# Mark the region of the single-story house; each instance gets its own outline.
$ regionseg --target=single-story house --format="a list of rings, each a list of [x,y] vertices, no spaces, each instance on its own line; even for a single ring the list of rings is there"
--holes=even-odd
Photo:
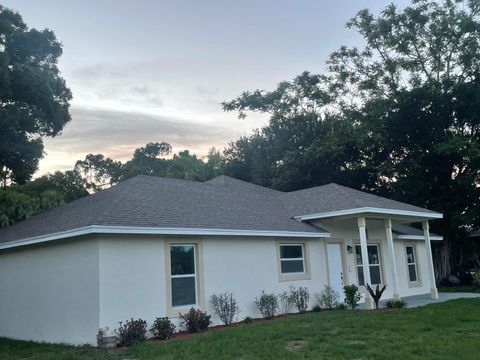
[[[364,296],[365,305],[372,308],[372,299],[365,293],[364,284],[388,284],[383,298],[395,298],[430,293],[433,298],[437,297],[430,241],[443,239],[429,233],[429,220],[441,218],[443,214],[334,184],[288,192],[281,192],[224,176],[201,182],[144,176],[137,176],[110,188],[80,199],[0,230],[0,336],[18,339],[79,344],[95,344],[98,328],[117,328],[119,322],[133,317],[145,319],[151,324],[156,317],[167,316],[177,320],[178,314],[193,306],[213,313],[209,301],[211,295],[231,291],[238,300],[242,317],[259,315],[253,300],[263,291],[279,293],[292,287],[308,287],[311,294],[320,292],[327,284],[341,294],[343,284],[358,284]],[[423,224],[423,231],[408,225],[417,222]]]

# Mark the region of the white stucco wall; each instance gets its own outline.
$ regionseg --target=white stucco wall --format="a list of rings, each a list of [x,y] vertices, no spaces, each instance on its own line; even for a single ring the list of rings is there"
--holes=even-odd
[[[96,333],[98,329],[99,306],[98,287],[98,240],[84,240],[65,241],[15,249],[0,252],[0,336],[17,339],[78,344],[96,344]]]

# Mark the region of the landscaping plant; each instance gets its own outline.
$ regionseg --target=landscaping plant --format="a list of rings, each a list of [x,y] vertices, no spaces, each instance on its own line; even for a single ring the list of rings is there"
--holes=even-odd
[[[480,270],[477,270],[472,276],[473,280],[472,281],[472,285],[478,288],[480,288]]]
[[[156,318],[151,329],[150,330],[155,338],[162,340],[168,339],[172,336],[174,332],[176,327],[171,321],[168,317],[160,317]]]
[[[344,289],[345,297],[345,303],[353,309],[357,308],[358,307],[358,303],[361,299],[361,295],[358,290],[358,287],[354,284],[350,284],[352,285],[345,285],[343,289]]]
[[[279,303],[279,307],[280,313],[285,314],[291,313],[293,305],[292,298],[290,293],[286,291],[282,292],[278,294]]]
[[[232,293],[225,292],[225,293],[218,295],[215,294],[211,296],[211,300],[210,301],[214,309],[215,314],[219,317],[222,322],[227,325],[231,324],[240,311],[238,304]]]
[[[404,308],[406,305],[406,301],[402,299],[399,299],[395,300],[388,300],[386,303],[386,307],[392,309],[397,309]]]
[[[319,293],[315,295],[316,302],[317,304],[320,308],[329,309],[333,309],[337,307],[339,303],[339,301],[340,295],[333,288],[328,285],[324,286],[324,290]]]
[[[265,291],[262,291],[261,295],[255,299],[255,304],[260,312],[264,318],[268,319],[273,317],[276,313],[278,309],[278,300],[277,296],[273,293],[265,293]]]
[[[374,301],[375,305],[375,309],[378,309],[379,303],[379,301],[384,292],[386,288],[386,285],[383,285],[381,289],[377,283],[375,290],[375,292],[368,283],[367,285],[366,283],[366,287],[369,293],[372,297]]]
[[[187,313],[183,314],[180,313],[179,316],[182,320],[182,324],[186,327],[187,332],[191,333],[195,333],[200,332],[207,330],[211,323],[211,316],[206,313],[192,307]]]
[[[298,289],[294,287],[290,287],[291,296],[291,300],[297,311],[301,313],[306,311],[308,307],[309,304],[310,294],[307,288],[305,287],[299,287]]]
[[[130,320],[126,320],[125,323],[119,321],[119,328],[115,329],[115,333],[119,336],[119,344],[123,346],[130,346],[136,343],[144,341],[146,338],[147,326],[147,322],[141,319],[135,320],[132,317]]]

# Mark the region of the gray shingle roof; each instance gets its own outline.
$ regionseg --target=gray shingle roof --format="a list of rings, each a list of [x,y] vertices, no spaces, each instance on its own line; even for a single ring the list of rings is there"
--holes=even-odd
[[[221,176],[206,182],[200,182],[145,176],[137,176],[110,188],[72,202],[0,230],[0,244],[22,239],[66,231],[93,225],[158,228],[221,229],[289,232],[326,233],[321,228],[294,220],[293,216],[352,207],[371,206],[422,211],[427,210],[376,196],[333,184],[287,193],[270,189],[225,176]]]
[[[427,212],[432,213],[432,211],[419,207],[371,194],[343,186],[332,183],[325,185],[286,193],[283,200],[287,208],[296,216],[335,211],[368,207],[420,212]]]

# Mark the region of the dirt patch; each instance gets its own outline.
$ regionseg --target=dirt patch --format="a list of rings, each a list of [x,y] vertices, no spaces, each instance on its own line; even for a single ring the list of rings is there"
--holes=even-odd
[[[296,341],[292,341],[288,342],[287,341],[286,348],[288,351],[297,352],[303,350],[307,344],[307,341],[297,340]]]

